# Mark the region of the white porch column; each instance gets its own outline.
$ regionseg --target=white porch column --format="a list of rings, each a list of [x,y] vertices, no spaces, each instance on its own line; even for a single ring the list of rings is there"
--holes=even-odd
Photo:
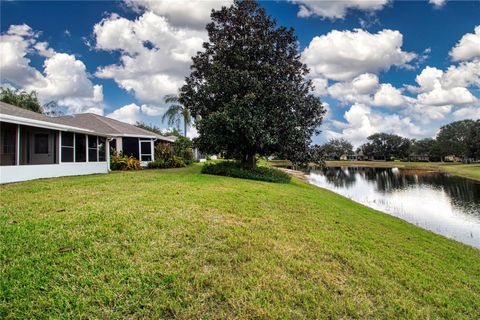
[[[16,159],[15,159],[17,167],[19,164],[20,166],[20,124],[17,124],[16,143],[16,150],[15,148],[16,154]]]
[[[151,140],[151,161],[152,161],[156,160],[154,158],[154,140]]]
[[[124,140],[120,137],[118,137],[116,141],[117,147],[117,151],[120,152],[118,153],[123,152],[123,141],[121,140]]]

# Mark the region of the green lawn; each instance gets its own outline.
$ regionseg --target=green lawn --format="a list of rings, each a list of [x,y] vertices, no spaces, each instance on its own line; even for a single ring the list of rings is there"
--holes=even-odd
[[[276,184],[200,174],[199,164],[183,169],[118,172],[107,175],[59,178],[0,186],[0,319],[102,319],[165,318],[198,319],[258,318],[309,319],[317,318],[440,319],[480,319],[480,251],[423,230],[400,220],[367,208],[335,194],[296,180],[289,184]]]
[[[432,170],[445,171],[452,174],[480,181],[480,164],[467,164],[443,162],[400,162],[370,161],[327,161],[327,166],[352,166],[375,167],[398,167],[424,170]]]

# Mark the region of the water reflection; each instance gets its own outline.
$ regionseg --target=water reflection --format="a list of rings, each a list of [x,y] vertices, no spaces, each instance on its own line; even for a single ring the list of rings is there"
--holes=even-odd
[[[310,172],[310,181],[314,184],[328,189],[381,211],[391,214],[435,232],[457,240],[480,248],[480,183],[470,180],[441,173],[416,170],[409,170],[394,168],[379,168],[341,167],[326,169]]]

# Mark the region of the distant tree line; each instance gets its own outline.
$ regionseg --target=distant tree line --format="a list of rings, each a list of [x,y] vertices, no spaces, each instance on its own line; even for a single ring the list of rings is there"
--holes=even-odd
[[[384,160],[388,161],[395,160],[428,161],[438,161],[459,159],[465,161],[471,161],[480,160],[480,119],[478,120],[468,120],[456,121],[441,127],[436,138],[427,138],[418,140],[405,138],[395,134],[383,133],[376,133],[366,138],[367,142],[362,145],[354,152],[352,144],[345,139],[332,139],[323,145],[322,149],[327,160],[339,160],[346,156],[354,156],[367,160]]]

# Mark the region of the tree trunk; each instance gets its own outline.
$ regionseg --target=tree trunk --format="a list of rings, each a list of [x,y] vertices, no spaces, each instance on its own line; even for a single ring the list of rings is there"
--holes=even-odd
[[[242,159],[241,162],[244,167],[252,169],[256,167],[256,163],[255,154],[245,154]]]
[[[187,137],[187,124],[184,118],[184,136]]]

